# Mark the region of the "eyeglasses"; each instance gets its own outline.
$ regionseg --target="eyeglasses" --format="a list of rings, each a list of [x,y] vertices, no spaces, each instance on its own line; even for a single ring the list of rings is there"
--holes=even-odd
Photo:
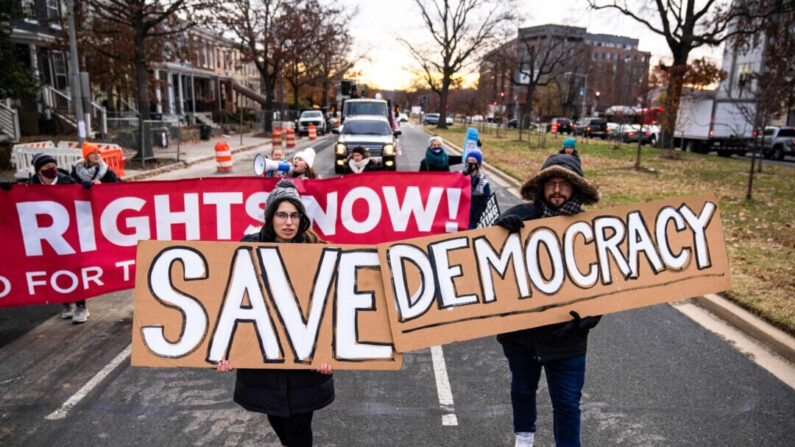
[[[300,220],[301,214],[296,212],[294,213],[289,213],[281,211],[274,213],[275,217],[280,220],[288,220],[296,221]]]
[[[562,191],[567,190],[571,190],[573,185],[569,182],[564,180],[565,181],[549,181],[544,184],[544,188],[551,191],[559,189]]]

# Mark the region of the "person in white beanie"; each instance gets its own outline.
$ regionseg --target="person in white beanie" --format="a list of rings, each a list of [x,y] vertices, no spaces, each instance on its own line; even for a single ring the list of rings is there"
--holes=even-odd
[[[294,154],[292,163],[293,168],[289,175],[294,178],[307,179],[319,179],[320,177],[313,168],[314,161],[316,153],[312,146],[305,149]]]

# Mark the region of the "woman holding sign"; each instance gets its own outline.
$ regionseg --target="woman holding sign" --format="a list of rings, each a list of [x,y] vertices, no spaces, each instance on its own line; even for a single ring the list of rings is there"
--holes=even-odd
[[[329,405],[335,398],[332,368],[324,363],[318,371],[298,370],[238,369],[233,400],[249,411],[266,413],[269,421],[283,446],[300,447],[313,445],[311,423],[314,411]],[[250,242],[305,243],[322,243],[310,228],[310,223],[295,185],[289,180],[280,180],[268,198],[265,211],[265,223],[258,234],[247,235],[241,241]],[[217,371],[232,371],[232,366],[228,360],[222,360],[217,367]]]

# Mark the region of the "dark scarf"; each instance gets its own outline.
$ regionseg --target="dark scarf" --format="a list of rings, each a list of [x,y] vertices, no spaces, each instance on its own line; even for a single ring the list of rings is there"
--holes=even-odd
[[[562,215],[573,215],[582,212],[580,199],[577,195],[573,195],[571,199],[558,208],[552,208],[547,204],[546,200],[539,200],[542,211],[542,218],[551,217]]]
[[[427,166],[429,170],[444,170],[449,168],[449,162],[447,153],[441,148],[439,154],[434,153],[434,151],[429,147],[427,147],[425,155],[425,159]]]

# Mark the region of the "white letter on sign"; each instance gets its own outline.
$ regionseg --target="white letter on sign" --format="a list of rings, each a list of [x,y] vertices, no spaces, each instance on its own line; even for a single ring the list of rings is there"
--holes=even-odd
[[[174,262],[182,262],[185,280],[192,280],[205,279],[207,275],[207,263],[201,253],[189,248],[174,247],[166,249],[156,256],[151,265],[148,275],[148,282],[155,298],[167,307],[177,307],[183,315],[183,327],[179,339],[172,343],[164,337],[163,325],[145,326],[141,329],[144,343],[150,350],[160,357],[171,358],[178,358],[189,354],[199,346],[205,336],[208,324],[208,317],[205,310],[198,300],[175,289],[171,281],[171,269]]]
[[[239,322],[254,323],[259,344],[265,362],[282,361],[283,357],[278,341],[257,277],[251,255],[251,248],[243,247],[237,249],[232,263],[231,272],[220,314],[209,348],[207,360],[212,363],[218,363],[228,355],[234,333]],[[244,300],[247,295],[249,306],[244,305]]]
[[[356,274],[358,268],[372,268],[379,267],[378,253],[374,251],[356,251],[343,253],[340,258],[336,289],[337,293],[335,331],[336,329],[335,358],[345,360],[382,359],[389,359],[392,355],[392,344],[360,343],[358,339],[358,322],[357,315],[359,310],[375,310],[374,292],[370,291],[364,293],[357,291]]]
[[[287,274],[278,248],[274,247],[258,248],[259,261],[265,286],[270,296],[273,301],[288,335],[288,340],[295,356],[295,362],[311,362],[317,341],[318,331],[334,276],[340,249],[336,248],[330,248],[324,249],[316,274],[312,281],[313,286],[310,298],[308,318],[305,318],[289,278]]]
[[[402,244],[393,246],[389,249],[387,256],[391,271],[392,285],[401,322],[418,317],[427,311],[433,300],[435,293],[435,285],[433,269],[427,255],[421,250],[415,246]],[[420,287],[410,298],[404,265],[405,261],[411,262],[419,269],[420,279]]]
[[[69,213],[63,205],[53,201],[36,201],[34,202],[23,202],[17,203],[18,214],[25,250],[27,256],[35,256],[42,255],[42,241],[46,240],[58,255],[72,254],[76,253],[63,236],[70,224]],[[49,215],[52,220],[52,224],[46,227],[39,227],[37,215]]]

